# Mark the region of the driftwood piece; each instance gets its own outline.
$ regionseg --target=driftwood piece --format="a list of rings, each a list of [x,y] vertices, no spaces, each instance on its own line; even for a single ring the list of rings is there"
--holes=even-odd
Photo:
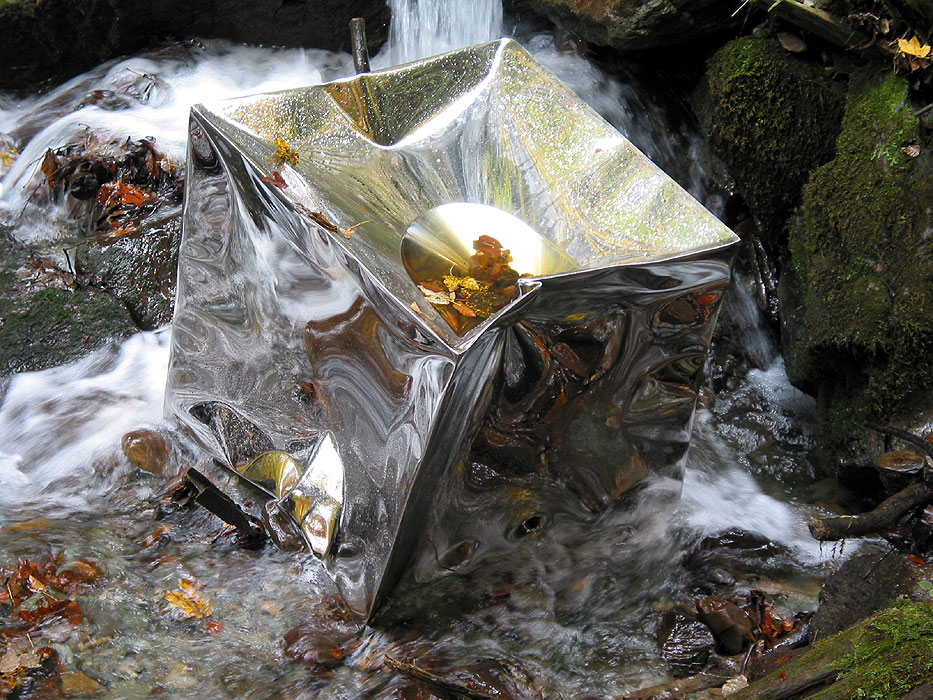
[[[827,12],[818,8],[808,6],[796,0],[755,0],[756,4],[779,16],[783,19],[836,45],[848,49],[852,49],[867,46],[870,42],[869,37],[847,25]]]
[[[823,518],[812,517],[807,524],[811,534],[815,539],[822,541],[831,541],[874,534],[894,524],[904,513],[933,499],[933,491],[926,484],[918,483],[909,486],[886,499],[874,509],[866,513],[858,515]]]
[[[690,694],[723,685],[729,678],[724,676],[705,674],[699,674],[686,678],[673,680],[668,682],[645,688],[615,697],[614,700],[678,700]]]
[[[236,529],[239,541],[246,543],[258,543],[265,539],[265,534],[262,528],[256,523],[228,496],[219,489],[205,476],[193,468],[188,468],[182,476],[183,483],[191,493],[193,501]]]
[[[386,653],[384,657],[384,665],[404,676],[421,684],[429,690],[440,693],[443,697],[470,700],[495,700],[495,696],[490,695],[444,679],[422,668],[410,663],[402,661]]]
[[[883,425],[871,422],[865,422],[865,427],[871,430],[892,436],[914,445],[920,448],[928,455],[933,457],[933,444],[926,440],[909,432],[890,426]],[[933,104],[928,107],[933,108]],[[914,114],[918,116],[919,112]]]

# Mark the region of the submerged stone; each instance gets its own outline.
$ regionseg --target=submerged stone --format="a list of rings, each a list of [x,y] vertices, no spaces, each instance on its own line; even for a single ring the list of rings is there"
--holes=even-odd
[[[259,487],[293,518],[308,547],[322,559],[356,616],[370,617],[406,570],[420,583],[471,570],[564,522],[591,523],[646,477],[681,478],[710,336],[729,274],[734,234],[513,42],[504,40],[337,82],[193,108],[190,131],[186,205],[166,407],[217,459]]]

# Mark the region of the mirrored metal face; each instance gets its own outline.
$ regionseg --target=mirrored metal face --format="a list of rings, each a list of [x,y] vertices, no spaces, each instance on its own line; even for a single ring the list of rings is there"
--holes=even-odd
[[[185,215],[166,410],[190,429],[216,457],[267,491],[332,573],[354,611],[368,618],[407,567],[423,580],[468,568],[525,537],[540,536],[564,518],[592,520],[650,472],[680,478],[705,356],[729,266],[733,234],[513,42],[507,40],[321,86],[247,98],[192,110]]]

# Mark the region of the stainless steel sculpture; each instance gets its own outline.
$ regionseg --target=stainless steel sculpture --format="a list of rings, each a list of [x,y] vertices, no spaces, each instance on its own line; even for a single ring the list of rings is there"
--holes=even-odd
[[[505,40],[322,85],[192,108],[185,213],[166,408],[220,460],[269,492],[274,513],[283,514],[320,558],[357,614],[368,618],[408,566],[420,580],[463,570],[566,517],[594,519],[650,472],[680,480],[709,340],[730,268],[733,234],[513,41]],[[473,237],[490,236],[509,250],[516,273],[505,306],[453,323],[453,290],[431,300],[418,285],[432,275],[467,276]]]

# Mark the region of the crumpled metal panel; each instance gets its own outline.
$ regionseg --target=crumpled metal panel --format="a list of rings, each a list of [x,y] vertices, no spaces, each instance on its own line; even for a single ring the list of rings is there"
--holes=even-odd
[[[504,40],[328,84],[192,108],[185,211],[166,409],[221,460],[247,477],[269,475],[247,465],[265,452],[287,453],[294,461],[289,488],[306,472],[332,492],[305,490],[299,504],[287,500],[281,484],[265,484],[271,495],[300,518],[314,508],[337,529],[314,547],[356,614],[370,616],[407,567],[419,581],[469,569],[488,556],[545,532],[559,517],[593,520],[649,473],[681,479],[706,352],[730,267],[733,234],[513,41]],[[421,295],[402,255],[421,230],[445,225],[436,207],[459,202],[489,205],[521,220],[511,232],[516,267],[524,248],[558,251],[517,281],[516,299],[460,336]],[[324,436],[335,446],[315,467]],[[470,221],[448,217],[450,227],[469,229]]]

